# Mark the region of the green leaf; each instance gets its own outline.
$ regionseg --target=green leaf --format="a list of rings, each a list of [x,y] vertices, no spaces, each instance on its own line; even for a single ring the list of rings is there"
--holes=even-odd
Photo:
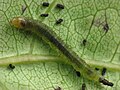
[[[50,6],[48,7],[44,7],[41,5],[43,1],[39,0],[1,0],[0,3],[0,90],[52,90],[55,88],[60,87],[64,90],[80,90],[84,82],[87,90],[119,90],[120,86],[120,39],[120,25],[119,27],[120,19],[119,15],[120,11],[120,0],[49,0]],[[77,54],[90,65],[94,68],[100,68],[100,72],[103,67],[107,67],[107,71],[105,77],[110,81],[114,83],[114,87],[110,87],[97,83],[97,85],[94,81],[90,81],[82,77],[83,76],[78,77],[73,67],[63,62],[60,52],[56,50],[56,48],[47,44],[44,40],[31,33],[18,30],[11,26],[9,22],[12,18],[17,16],[21,16],[22,12],[22,7],[26,7],[24,6],[28,6],[22,16],[29,17],[39,20],[48,25],[64,42],[66,44]],[[58,3],[62,3],[65,7],[62,11],[54,7]],[[55,25],[55,21],[61,17],[64,21],[59,25]],[[39,16],[43,13],[49,13],[49,17],[43,18]],[[109,31],[103,29],[106,23],[109,25]],[[8,66],[10,64],[15,65],[15,69],[11,70]],[[83,45],[84,38],[86,41],[85,45]]]

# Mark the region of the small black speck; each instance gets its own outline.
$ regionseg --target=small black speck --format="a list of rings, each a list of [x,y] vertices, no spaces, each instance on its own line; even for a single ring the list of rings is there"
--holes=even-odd
[[[86,84],[84,82],[82,85],[82,90],[85,90],[86,86]]]
[[[79,71],[76,71],[76,74],[79,78],[80,76],[81,75]]]
[[[44,17],[48,17],[48,14],[42,14],[39,16]]]
[[[94,69],[98,71],[99,69],[100,68],[96,68]]]
[[[14,69],[16,67],[14,65],[10,64],[9,63],[9,67],[10,69]]]
[[[109,29],[109,25],[106,23],[103,27],[103,28],[107,33]]]
[[[46,7],[50,6],[49,5],[49,3],[47,2],[43,2],[42,5]]]
[[[104,76],[107,70],[105,67],[102,69],[101,75],[102,73],[102,76]]]
[[[59,23],[63,22],[63,19],[58,19],[56,22],[56,24],[61,24]]]
[[[60,9],[64,9],[64,5],[60,4],[57,4],[56,7]]]
[[[85,38],[83,41],[83,45],[85,46],[87,42],[87,40]]]
[[[56,87],[58,88],[54,88],[54,90],[62,90],[61,87]]]

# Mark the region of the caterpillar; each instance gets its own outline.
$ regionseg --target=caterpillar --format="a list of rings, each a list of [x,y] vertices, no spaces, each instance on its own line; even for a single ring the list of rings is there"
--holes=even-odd
[[[105,78],[92,68],[83,60],[75,53],[69,49],[65,43],[59,38],[57,36],[51,29],[50,27],[49,27],[45,24],[36,20],[24,17],[14,17],[10,22],[12,26],[16,27],[16,28],[28,31],[30,31],[41,37],[41,36],[50,42],[59,50],[60,50],[63,55],[67,57],[70,63],[68,64],[71,64],[75,70],[80,72],[82,76],[90,80],[92,80],[96,82],[103,83],[104,85],[113,86],[113,83],[108,81],[108,80],[105,79]]]

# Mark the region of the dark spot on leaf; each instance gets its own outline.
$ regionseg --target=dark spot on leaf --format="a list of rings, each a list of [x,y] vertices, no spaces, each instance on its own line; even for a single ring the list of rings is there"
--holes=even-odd
[[[109,28],[109,26],[106,22],[104,26],[103,24],[103,29],[106,31],[104,32],[108,32]]]
[[[105,79],[100,77],[99,80],[99,82],[105,84],[103,85],[111,86],[111,88],[114,84],[113,83],[108,81]]]
[[[54,88],[54,90],[62,90],[61,87],[58,86],[57,88]]]
[[[43,2],[43,4],[42,5],[46,7],[50,6],[49,5],[49,3],[47,2]]]
[[[79,78],[81,75],[79,71],[76,71],[76,74]]]
[[[64,9],[64,5],[60,4],[57,4],[56,7],[60,9]]]
[[[61,24],[59,23],[63,22],[63,19],[58,19],[56,22],[56,24]]]
[[[82,85],[82,90],[85,90],[86,86],[86,84],[84,82]]]
[[[94,69],[98,71],[99,69],[100,68],[96,68]]]
[[[87,40],[85,38],[83,41],[83,45],[85,46],[87,42]]]
[[[10,69],[14,69],[16,67],[14,65],[10,64],[9,63],[9,67]]]
[[[42,14],[39,16],[44,17],[48,17],[48,14]]]
[[[101,75],[102,73],[102,76],[104,76],[107,70],[105,67],[102,69]]]

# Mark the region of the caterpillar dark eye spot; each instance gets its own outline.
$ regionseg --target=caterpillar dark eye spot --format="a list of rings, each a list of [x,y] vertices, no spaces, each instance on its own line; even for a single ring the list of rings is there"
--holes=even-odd
[[[60,4],[57,4],[56,7],[60,9],[64,9],[64,5]]]
[[[76,74],[79,78],[81,75],[79,71],[76,71]]]
[[[56,24],[61,24],[59,23],[63,22],[63,19],[58,19],[56,22]]]
[[[47,2],[43,2],[42,5],[46,7],[50,6],[49,5],[49,3]]]
[[[107,70],[105,67],[102,69],[101,75],[102,73],[102,76],[104,76]]]
[[[48,17],[48,14],[42,14],[39,16],[44,17]]]
[[[14,69],[16,67],[14,65],[10,64],[9,63],[9,67],[10,69]]]
[[[22,27],[25,27],[26,23],[25,21],[21,21],[20,23]]]
[[[83,41],[83,45],[85,46],[87,42],[87,40],[85,38]]]
[[[103,24],[103,28],[107,33],[109,29],[109,27],[107,23],[106,22],[104,26]]]
[[[25,11],[27,7],[26,6],[22,6],[22,12],[21,14],[22,16]]]
[[[54,88],[54,90],[62,90],[61,87],[56,87],[58,88]]]
[[[86,84],[84,82],[82,85],[82,90],[85,90],[86,86]]]

